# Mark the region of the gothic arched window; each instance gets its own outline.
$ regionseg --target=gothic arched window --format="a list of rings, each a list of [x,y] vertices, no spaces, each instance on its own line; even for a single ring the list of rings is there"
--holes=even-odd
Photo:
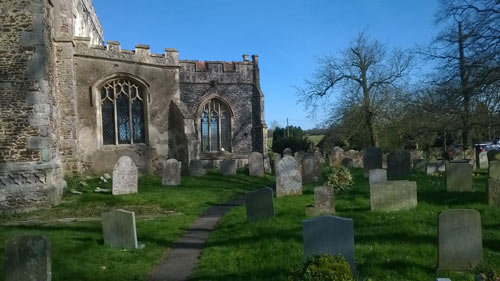
[[[131,81],[124,79],[115,79],[105,84],[101,89],[101,96],[100,94],[102,117],[102,128],[103,144],[108,145],[145,143],[144,105],[145,100],[143,87]]]
[[[231,115],[228,107],[218,99],[210,99],[203,107],[200,118],[201,150],[205,152],[220,151],[231,151]]]

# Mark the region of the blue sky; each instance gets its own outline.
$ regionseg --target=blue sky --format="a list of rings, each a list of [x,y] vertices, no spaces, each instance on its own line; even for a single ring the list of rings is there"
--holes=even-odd
[[[266,121],[269,126],[273,120],[284,126],[288,117],[291,124],[307,129],[315,127],[321,120],[321,113],[316,120],[308,119],[303,104],[297,104],[298,99],[293,86],[301,86],[304,80],[312,74],[316,66],[315,58],[325,55],[333,55],[346,48],[350,41],[361,31],[365,30],[374,38],[382,42],[388,47],[410,48],[419,45],[425,45],[434,37],[436,28],[433,24],[434,14],[438,6],[437,0],[355,0],[351,1],[331,0],[189,0],[179,1],[167,0],[92,0],[103,28],[105,40],[120,41],[123,49],[135,49],[135,44],[149,44],[153,52],[162,53],[165,48],[177,48],[181,59],[240,61],[242,54],[258,54],[261,73],[261,86],[265,96],[265,107]]]

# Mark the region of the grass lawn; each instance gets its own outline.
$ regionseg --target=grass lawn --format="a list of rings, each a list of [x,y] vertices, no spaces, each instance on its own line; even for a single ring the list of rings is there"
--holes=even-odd
[[[412,174],[411,179],[417,181],[418,191],[418,206],[415,210],[386,213],[370,211],[368,180],[363,178],[362,170],[354,170],[355,186],[349,193],[338,195],[336,199],[336,210],[338,216],[354,219],[355,237],[355,251],[358,274],[358,280],[384,281],[421,280],[433,281],[437,277],[447,277],[454,281],[473,281],[473,273],[437,272],[437,215],[440,210],[455,208],[473,208],[481,213],[485,266],[500,273],[500,209],[486,205],[486,173],[482,170],[474,179],[474,192],[460,193],[446,193],[443,177],[432,177],[421,174]],[[244,206],[235,208],[225,216],[210,237],[192,280],[221,280],[230,281],[271,280],[275,281],[284,280],[303,264],[302,221],[305,217],[305,207],[313,202],[313,185],[304,186],[304,195],[275,199],[276,217],[253,223],[247,223]]]
[[[163,187],[159,176],[144,176],[139,178],[139,194],[115,196],[109,194],[93,193],[94,187],[111,188],[111,184],[102,182],[97,178],[85,180],[89,185],[85,187],[80,185],[81,178],[70,178],[61,204],[54,208],[23,214],[8,216],[0,216],[0,277],[3,276],[4,246],[7,238],[15,235],[30,234],[42,234],[50,238],[52,246],[52,280],[70,281],[83,280],[146,280],[147,275],[161,259],[169,245],[179,238],[198,216],[211,205],[224,202],[234,198],[249,190],[271,185],[274,181],[274,177],[268,175],[264,178],[254,178],[240,173],[236,176],[224,177],[216,172],[211,172],[201,178],[183,177],[181,187]],[[98,219],[101,213],[117,208],[135,212],[138,241],[145,244],[145,248],[140,250],[127,250],[113,249],[103,245],[101,224]],[[53,222],[44,224],[8,226],[5,224],[25,220],[37,220]],[[57,218],[95,218],[91,221],[66,223],[53,223]],[[74,195],[68,192],[71,188],[83,191],[83,195]]]

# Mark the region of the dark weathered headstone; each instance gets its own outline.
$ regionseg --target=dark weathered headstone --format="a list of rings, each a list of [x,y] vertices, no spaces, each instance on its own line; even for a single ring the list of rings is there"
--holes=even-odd
[[[408,151],[400,150],[396,150],[388,154],[387,159],[388,170],[387,171],[387,175],[389,179],[399,179],[408,178],[410,173],[411,165],[410,154]]]
[[[344,158],[342,161],[342,165],[347,168],[353,168],[354,166],[354,164],[353,159],[349,158]]]
[[[382,153],[381,149],[374,147],[368,147],[364,150],[363,158],[364,170],[364,174],[367,178],[369,174],[369,170],[374,169],[382,169]]]
[[[370,203],[372,211],[392,211],[407,210],[415,208],[417,205],[417,187],[416,182],[404,180],[398,180],[396,181],[388,181],[384,183],[370,184]]]
[[[304,158],[302,162],[302,179],[304,183],[318,182],[320,180],[321,174],[321,169],[320,164],[316,157],[313,156],[315,155],[307,154]]]
[[[451,162],[446,165],[446,185],[447,191],[453,192],[457,192],[472,191],[472,166],[467,163],[457,163]]]
[[[249,161],[249,175],[251,176],[260,177],[264,177],[264,167],[263,156],[261,153],[257,152],[251,152],[249,156],[248,163]]]
[[[417,159],[413,160],[413,169],[416,171],[425,173],[426,171],[426,160],[424,159]]]
[[[51,271],[51,244],[47,237],[39,235],[32,235],[28,236],[16,236],[11,238],[6,241],[5,248],[4,273],[4,281],[50,281],[52,276]]]
[[[387,182],[387,171],[383,169],[371,169],[369,172],[369,184],[383,183]]]
[[[177,159],[169,159],[165,162],[162,175],[162,184],[168,186],[176,186],[180,184],[181,180],[181,176],[182,164],[181,162],[176,160]]]
[[[302,178],[298,166],[297,161],[291,156],[286,155],[280,160],[278,164],[278,172],[276,178],[276,196],[281,197],[291,195],[298,195],[302,194]]]
[[[221,162],[220,169],[221,173],[226,176],[231,175],[235,175],[237,170],[237,168],[236,161],[233,159],[226,159]]]
[[[354,242],[354,232],[352,219],[338,217],[327,215],[311,219],[303,220],[303,233],[304,255],[305,260],[312,255],[326,253],[334,256],[341,254],[347,261],[350,265],[352,272],[356,272],[355,267]]]
[[[245,198],[245,202],[247,218],[248,221],[251,221],[274,216],[273,190],[268,187],[267,187],[253,191],[247,192]]]
[[[189,165],[189,174],[190,176],[199,177],[203,176],[205,173],[205,171],[203,167],[202,161],[197,159],[191,159]]]
[[[130,194],[137,193],[138,187],[138,171],[136,166],[134,162],[130,157],[126,156],[122,156],[115,165],[113,170],[112,195]]]
[[[500,179],[488,179],[488,199],[489,205],[496,206],[500,206]]]
[[[306,216],[315,216],[331,214],[335,214],[335,209],[334,192],[333,188],[326,186],[323,186],[314,188],[314,207],[306,207]]]
[[[104,240],[104,244],[116,248],[127,248],[134,249],[138,248],[135,219],[135,214],[136,213],[118,209],[103,214],[101,215],[103,234]]]
[[[438,270],[463,270],[472,269],[480,263],[483,257],[483,251],[481,225],[481,219],[478,211],[470,209],[452,209],[441,211],[438,216]]]
[[[500,161],[496,160],[489,162],[488,173],[489,171],[489,178],[492,179],[500,180]]]

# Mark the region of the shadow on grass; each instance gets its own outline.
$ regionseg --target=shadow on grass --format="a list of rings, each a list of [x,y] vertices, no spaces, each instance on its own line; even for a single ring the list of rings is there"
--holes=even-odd
[[[282,271],[282,269],[278,268],[271,269],[260,270],[244,271],[240,271],[236,274],[222,274],[218,273],[210,274],[206,274],[192,277],[188,280],[193,281],[204,281],[208,280],[217,281],[246,281],[253,280],[266,281],[268,280],[273,281],[278,280],[282,280],[293,273],[286,274],[288,273]]]
[[[480,191],[472,192],[449,192],[442,190],[436,191],[419,191],[417,195],[419,202],[424,202],[435,205],[463,205],[479,203],[487,203],[486,196],[484,192],[478,192]]]

